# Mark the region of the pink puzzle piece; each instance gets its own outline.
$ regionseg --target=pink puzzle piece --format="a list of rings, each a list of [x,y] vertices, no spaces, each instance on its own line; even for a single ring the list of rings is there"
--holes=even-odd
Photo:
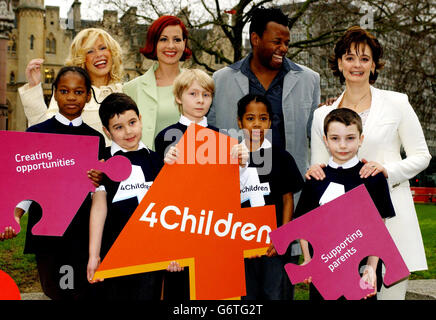
[[[386,268],[384,283],[390,285],[408,276],[409,272],[399,252],[364,185],[362,185],[341,196],[271,232],[270,237],[278,253],[284,254],[290,243],[296,239],[304,239],[310,242],[314,251],[312,260],[306,265],[302,266],[289,263],[284,267],[292,283],[296,284],[311,276],[313,283],[324,298],[329,300],[336,299],[343,295],[350,300],[357,300],[362,298],[373,291],[360,285],[360,277],[358,271],[358,266],[361,260],[370,255],[378,256],[382,260]]]
[[[122,181],[130,175],[131,169],[130,161],[126,158],[121,156],[114,157],[105,162],[98,162],[98,137],[71,135],[0,131],[0,138],[3,150],[0,154],[0,177],[0,230],[4,230],[7,226],[12,226],[18,234],[20,228],[13,217],[14,209],[21,200],[34,200],[41,205],[43,213],[41,220],[32,228],[33,235],[62,236],[88,193],[96,189],[86,175],[89,169],[97,169],[102,171],[111,179],[115,181]]]

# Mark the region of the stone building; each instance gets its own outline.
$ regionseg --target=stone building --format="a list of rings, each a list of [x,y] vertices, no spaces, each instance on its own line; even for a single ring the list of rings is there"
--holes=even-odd
[[[26,83],[25,70],[29,60],[36,58],[43,58],[44,62],[41,79],[45,98],[47,105],[51,96],[51,85],[58,70],[63,66],[68,54],[71,42],[75,35],[83,29],[91,27],[101,28],[107,31],[119,42],[123,52],[123,61],[125,73],[123,81],[127,81],[143,73],[151,65],[151,61],[144,59],[138,49],[144,45],[147,27],[136,22],[136,8],[132,6],[119,20],[117,11],[104,10],[102,20],[97,21],[81,20],[81,4],[78,0],[74,1],[68,13],[67,19],[60,18],[58,6],[44,6],[44,0],[12,0],[12,6],[15,16],[14,27],[10,33],[7,48],[7,65],[6,70],[7,92],[7,120],[0,123],[0,129],[23,131],[27,128],[27,122],[17,89]]]

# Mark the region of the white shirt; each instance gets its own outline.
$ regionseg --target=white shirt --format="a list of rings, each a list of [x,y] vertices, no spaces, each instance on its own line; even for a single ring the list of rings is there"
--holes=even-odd
[[[113,157],[115,153],[121,150],[123,152],[127,152],[129,151],[119,146],[116,142],[112,141],[110,152]],[[145,148],[149,153],[150,151],[141,140],[138,145],[138,148],[134,151],[137,151]]]
[[[125,149],[118,145],[116,142],[112,141],[110,152],[113,157],[115,153],[119,151],[126,152],[128,152],[129,151]],[[141,140],[138,145],[138,147],[135,151],[141,150],[142,149],[146,149],[150,154],[150,151]],[[104,185],[100,185],[100,186],[96,188],[95,192],[100,191],[106,191]]]
[[[189,127],[190,123],[191,124],[195,122],[191,120],[186,117],[187,116],[181,115],[179,120],[179,124],[180,123]],[[207,118],[204,116],[202,120],[199,122],[197,124],[204,127],[207,127],[208,123],[207,122]]]
[[[67,118],[58,112],[55,115],[55,119],[61,123],[69,127],[70,123],[75,127],[80,126],[83,122],[82,117],[80,116],[72,120],[67,119]]]
[[[334,162],[332,157],[330,157],[328,164],[331,167],[335,169],[339,168],[337,167],[341,167],[344,169],[348,169],[353,167],[359,163],[359,160],[356,154],[352,159],[348,160],[346,163],[342,164],[338,164],[335,162]]]

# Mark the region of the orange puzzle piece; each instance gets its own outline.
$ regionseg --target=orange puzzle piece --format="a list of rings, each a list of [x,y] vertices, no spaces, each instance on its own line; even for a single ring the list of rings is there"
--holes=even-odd
[[[237,160],[229,158],[229,149],[238,142],[232,138],[197,125],[191,125],[177,146],[184,163],[170,165],[166,164],[122,231],[93,278],[106,278],[151,271],[166,269],[170,262],[176,260],[183,266],[189,266],[191,299],[222,299],[239,297],[245,294],[244,257],[265,253],[270,244],[268,233],[276,228],[276,215],[274,206],[241,209],[240,202],[239,173]]]

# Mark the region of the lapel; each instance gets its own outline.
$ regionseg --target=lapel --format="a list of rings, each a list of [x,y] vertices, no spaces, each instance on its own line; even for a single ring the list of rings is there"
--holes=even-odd
[[[290,70],[286,75],[284,79],[283,88],[283,94],[282,101],[286,101],[287,97],[291,92],[291,91],[301,77],[301,71]]]
[[[374,125],[376,123],[380,113],[383,102],[383,96],[381,91],[377,89],[372,86],[370,86],[371,94],[371,106],[369,114],[364,127],[363,128],[363,134],[367,136],[367,132],[371,132]]]
[[[144,75],[142,78],[142,84],[141,88],[145,94],[153,99],[157,102],[158,98],[157,97],[157,87],[156,83],[155,74],[154,73],[157,68],[158,64],[155,62]]]
[[[287,98],[298,81],[300,80],[303,70],[299,65],[293,62],[289,59],[285,58],[289,66],[289,70],[285,76],[283,86],[283,90],[282,99],[283,105],[287,105],[284,102]],[[299,96],[294,99],[299,99]]]
[[[244,96],[245,95],[249,93],[249,82],[248,77],[247,77],[239,70],[235,75],[235,80],[239,87]]]

